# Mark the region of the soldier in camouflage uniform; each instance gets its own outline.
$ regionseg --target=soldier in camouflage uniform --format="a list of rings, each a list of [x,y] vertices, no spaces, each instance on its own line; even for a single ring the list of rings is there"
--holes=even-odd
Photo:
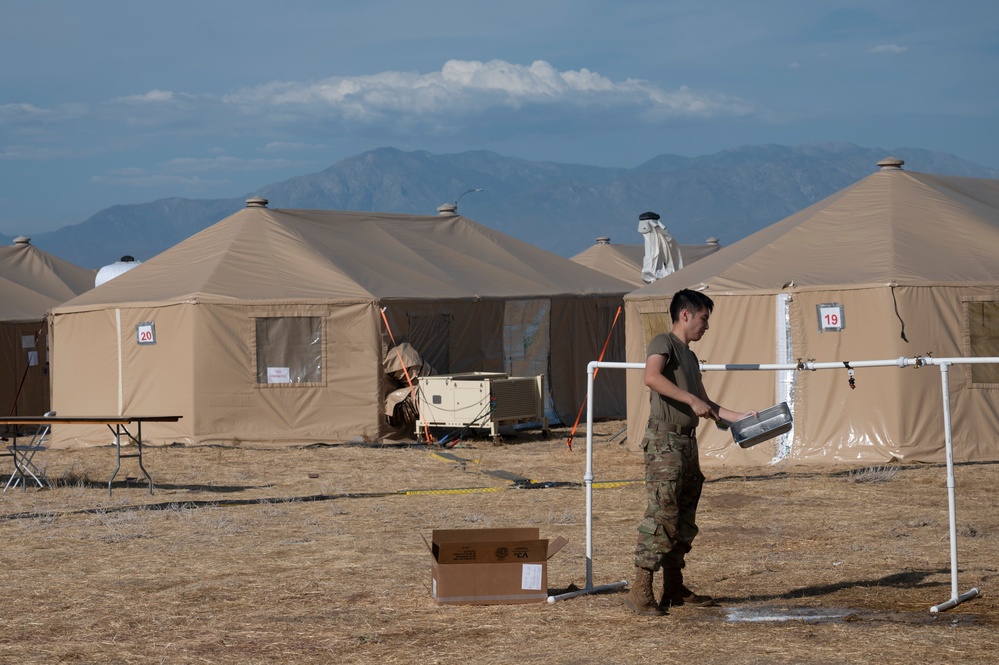
[[[695,518],[704,478],[700,470],[695,432],[700,416],[733,421],[756,413],[753,411],[739,413],[720,406],[709,399],[702,384],[699,361],[687,344],[700,340],[707,329],[714,302],[702,293],[685,289],[675,294],[670,305],[672,328],[670,332],[658,335],[649,343],[644,381],[650,389],[650,420],[642,443],[646,464],[646,486],[648,503],[644,518],[639,527],[635,556],[636,580],[626,599],[626,605],[640,615],[661,616],[673,604],[711,605],[711,598],[693,593],[683,583],[684,557],[698,531]],[[663,592],[657,605],[652,585],[654,572],[662,568],[663,572]]]

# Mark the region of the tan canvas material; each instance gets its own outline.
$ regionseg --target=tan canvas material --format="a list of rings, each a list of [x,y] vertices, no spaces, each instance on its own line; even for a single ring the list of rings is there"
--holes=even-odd
[[[971,356],[973,340],[980,356],[990,348],[985,329],[999,330],[999,320],[980,321],[999,303],[999,180],[926,175],[897,169],[880,171],[802,211],[626,297],[627,360],[640,363],[650,334],[662,329],[662,316],[674,291],[687,287],[700,289],[716,302],[707,335],[692,347],[703,362],[717,364],[786,362],[777,356],[778,326],[789,327],[792,360],[845,361],[890,359],[930,354],[936,357]],[[847,369],[794,372],[793,385],[794,428],[789,460],[810,463],[881,463],[891,460],[938,462],[944,461],[944,430],[940,373],[935,367],[891,368],[855,370],[855,388],[850,389]],[[999,460],[999,382],[982,370],[976,382],[967,366],[949,371],[955,460]],[[735,409],[762,408],[779,402],[775,372],[706,372],[703,383],[713,400]],[[697,436],[705,464],[762,464],[774,459],[776,443],[744,449],[734,445],[730,435],[702,422]],[[649,397],[637,371],[628,376],[629,443],[640,441]],[[837,332],[819,332],[817,305],[839,303],[845,314],[845,328]],[[789,298],[786,321],[777,321],[778,296]],[[978,314],[977,332],[972,336],[972,311]]]
[[[49,367],[46,315],[48,310],[92,288],[96,272],[72,264],[33,246],[27,238],[19,238],[10,246],[0,247],[0,410],[7,414],[22,415],[40,415],[50,410]]]
[[[524,339],[547,351],[530,365],[544,369],[554,412],[571,423],[586,396],[586,364],[597,357],[609,331],[610,321],[630,285],[458,216],[426,216],[248,207],[90,292],[55,308],[52,313],[53,405],[60,413],[182,415],[179,423],[146,427],[143,432],[151,444],[234,442],[263,445],[376,440],[411,437],[416,433],[391,430],[385,421],[386,379],[382,361],[394,342],[408,342],[441,373],[504,371],[514,354],[524,355]],[[308,357],[319,344],[322,363],[300,381],[267,382],[301,363],[301,357],[281,362],[280,343],[257,349],[267,318],[303,317],[309,324],[273,328],[296,332],[318,323],[316,339],[296,342]],[[521,349],[504,348],[505,308],[512,301],[547,304],[529,311],[548,311],[548,339],[534,340],[521,326]],[[53,446],[106,445],[107,430],[77,426],[53,430]],[[598,386],[603,416],[621,417],[625,411],[624,377],[609,378]],[[138,344],[136,334],[141,324],[154,324],[156,344]],[[616,341],[608,359],[623,357],[623,320]],[[275,367],[257,367],[260,357],[271,358]]]

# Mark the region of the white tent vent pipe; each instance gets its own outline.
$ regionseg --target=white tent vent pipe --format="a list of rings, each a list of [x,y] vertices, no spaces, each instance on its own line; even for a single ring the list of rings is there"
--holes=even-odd
[[[980,594],[979,588],[973,587],[963,594],[959,593],[956,530],[955,485],[952,436],[950,415],[949,366],[956,364],[999,364],[999,357],[969,357],[937,358],[916,356],[911,358],[903,357],[887,360],[849,361],[850,367],[893,367],[904,368],[910,366],[936,365],[940,367],[941,376],[947,473],[951,567],[951,598],[930,608],[930,613],[938,613],[952,608]],[[594,375],[597,368],[644,369],[644,363],[592,361],[587,366],[587,420],[586,424],[587,446],[584,482],[586,497],[586,587],[580,590],[548,597],[549,603],[572,597],[626,586],[627,580],[594,587],[592,579],[592,493],[593,471],[592,464],[593,418],[592,400]],[[797,363],[783,364],[701,364],[702,371],[778,371],[795,370],[844,369],[843,361],[829,362],[801,361]]]

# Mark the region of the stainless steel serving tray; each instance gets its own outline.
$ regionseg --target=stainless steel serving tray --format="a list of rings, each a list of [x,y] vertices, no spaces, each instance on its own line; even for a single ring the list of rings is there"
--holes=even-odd
[[[780,435],[787,432],[792,428],[793,422],[789,407],[785,401],[775,406],[760,411],[756,417],[744,418],[731,423],[731,430],[734,441],[742,448],[747,448]]]

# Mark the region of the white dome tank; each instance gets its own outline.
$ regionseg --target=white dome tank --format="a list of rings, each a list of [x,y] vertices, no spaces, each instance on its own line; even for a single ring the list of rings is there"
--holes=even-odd
[[[98,272],[95,279],[95,287],[99,287],[104,283],[130,270],[142,262],[134,259],[132,256],[126,255],[116,262],[102,267]]]

